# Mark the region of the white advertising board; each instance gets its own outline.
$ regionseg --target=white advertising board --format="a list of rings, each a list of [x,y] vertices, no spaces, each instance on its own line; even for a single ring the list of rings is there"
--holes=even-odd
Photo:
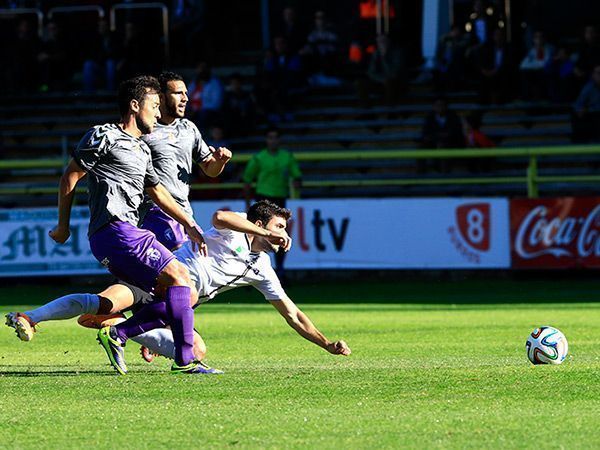
[[[0,210],[0,276],[49,275],[94,274],[106,274],[106,269],[98,263],[91,253],[87,236],[87,231],[89,220],[89,212],[87,207],[73,207],[71,217],[71,236],[65,244],[61,245],[57,244],[49,237],[48,232],[57,224],[57,208],[16,209]]]
[[[508,201],[504,199],[364,199],[291,201],[289,205],[294,217],[292,232],[294,246],[286,262],[286,267],[295,269],[322,268],[422,269],[445,268],[509,268],[510,264]]]
[[[290,201],[288,207],[292,210],[293,218],[290,229],[294,242],[292,250],[286,259],[286,267],[292,269],[346,268],[367,269],[412,269],[509,268],[510,259],[508,201],[504,199],[445,199],[372,199],[298,200]],[[0,210],[0,276],[102,274],[107,272],[91,255],[87,237],[88,211],[86,207],[77,207],[72,210],[71,237],[65,245],[56,245],[47,234],[56,223],[56,208]],[[244,210],[243,200],[193,202],[196,220],[205,229],[210,228],[210,218],[217,209]]]

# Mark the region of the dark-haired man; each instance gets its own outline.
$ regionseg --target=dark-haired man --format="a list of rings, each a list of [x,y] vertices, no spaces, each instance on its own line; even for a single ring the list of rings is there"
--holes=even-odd
[[[216,149],[207,145],[195,124],[184,118],[188,99],[187,87],[181,76],[172,72],[162,72],[158,78],[160,85],[160,117],[152,133],[143,136],[142,140],[148,145],[151,151],[153,165],[161,182],[184,211],[191,217],[193,213],[188,197],[193,164],[199,164],[204,173],[210,177],[218,176],[232,156],[231,151],[223,147]],[[172,251],[178,248],[188,239],[182,226],[153,203],[147,195],[141,213],[143,220],[141,227],[152,231],[160,242]]]
[[[59,212],[58,224],[49,234],[57,243],[64,243],[70,236],[69,225],[71,208],[76,185],[84,176],[88,175],[90,222],[88,234],[92,253],[112,274],[147,291],[152,291],[165,299],[165,314],[157,319],[169,324],[173,330],[176,352],[175,362],[172,367],[173,373],[194,373],[199,366],[193,353],[193,339],[194,317],[192,308],[192,286],[188,271],[163,244],[157,241],[153,233],[137,228],[139,219],[138,210],[146,192],[163,211],[181,223],[192,241],[202,247],[202,252],[206,253],[205,243],[197,226],[191,217],[183,211],[166,189],[162,186],[153,167],[149,148],[139,137],[151,133],[160,117],[159,104],[160,85],[154,77],[140,76],[124,81],[119,88],[118,99],[121,118],[118,123],[95,126],[87,132],[73,153],[73,157],[61,179],[58,204]],[[121,374],[127,373],[122,346],[117,335],[99,334],[99,341],[105,350],[113,367]],[[7,316],[7,323],[17,329],[31,325],[24,316]],[[113,306],[103,298],[98,297],[89,301],[101,312]]]
[[[314,326],[310,320],[293,302],[286,294],[271,266],[267,252],[276,251],[281,247],[287,250],[292,245],[286,230],[290,211],[265,200],[252,204],[247,214],[224,211],[217,211],[212,218],[213,227],[204,234],[208,249],[208,257],[201,257],[195,253],[188,242],[174,254],[189,269],[191,277],[196,286],[198,295],[198,305],[212,299],[219,293],[242,286],[255,286],[278,311],[292,328],[305,338],[333,354],[349,355],[351,351],[344,341],[330,341]],[[155,302],[151,295],[136,287],[125,283],[120,283],[110,287],[103,292],[120,310]],[[162,327],[129,338],[147,347],[153,352],[170,358],[174,356],[173,333]],[[97,326],[103,321],[90,316],[96,312],[90,309],[79,321],[84,326]],[[200,336],[196,335],[194,351],[197,359],[202,360],[206,353],[206,347]],[[45,315],[44,306],[26,313],[36,317],[42,317],[46,320],[66,319],[65,315],[53,316]],[[113,328],[125,327],[135,331],[136,314],[131,319]],[[50,302],[58,305],[67,303],[68,299],[64,297]],[[215,369],[204,366],[204,373],[218,373]]]

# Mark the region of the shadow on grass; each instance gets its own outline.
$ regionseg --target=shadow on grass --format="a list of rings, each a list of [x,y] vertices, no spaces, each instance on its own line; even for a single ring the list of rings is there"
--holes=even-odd
[[[72,366],[67,366],[63,369],[57,370],[55,365],[51,365],[37,364],[33,367],[29,365],[16,364],[14,365],[0,365],[0,378],[5,377],[13,377],[62,376],[96,375],[103,376],[113,376],[117,377],[121,376],[111,369],[88,369],[84,368],[80,369]],[[144,370],[136,373],[142,373],[146,376],[164,373],[164,371],[158,370]]]
[[[35,370],[18,371],[12,370],[7,371],[3,370],[0,370],[0,378],[5,377],[19,377],[58,376],[70,376],[89,375],[112,376],[119,376],[113,371],[84,370],[57,370],[53,371]]]

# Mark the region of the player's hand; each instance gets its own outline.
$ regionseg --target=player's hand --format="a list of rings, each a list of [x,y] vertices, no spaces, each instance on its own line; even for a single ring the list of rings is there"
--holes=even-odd
[[[232,152],[228,149],[225,147],[220,147],[217,149],[211,146],[209,148],[211,151],[213,158],[217,161],[223,164],[227,163],[232,157]]]
[[[280,246],[286,252],[290,250],[292,243],[292,238],[288,235],[286,231],[276,231],[278,230],[273,231],[269,230],[271,234],[265,238],[273,244]]]
[[[70,235],[70,231],[69,227],[62,227],[58,225],[53,228],[53,229],[49,231],[49,236],[56,242],[60,244],[64,243],[69,239]]]
[[[347,356],[351,354],[351,350],[347,344],[342,340],[334,342],[333,342],[328,345],[326,349],[332,354],[339,355]]]
[[[190,227],[186,227],[185,230],[187,234],[192,242],[192,251],[199,252],[201,256],[208,256],[208,250],[207,245],[202,235],[201,231],[197,225]]]

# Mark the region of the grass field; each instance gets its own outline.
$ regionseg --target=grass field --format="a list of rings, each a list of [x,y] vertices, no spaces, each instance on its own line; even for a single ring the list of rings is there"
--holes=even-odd
[[[47,322],[31,343],[21,343],[7,327],[0,331],[0,447],[17,448],[127,447],[140,448],[165,447],[358,448],[594,448],[600,441],[600,340],[597,329],[600,318],[599,303],[503,304],[307,304],[302,307],[330,338],[345,338],[354,351],[350,358],[332,356],[296,335],[269,305],[216,303],[201,307],[196,319],[209,347],[209,363],[226,371],[222,376],[189,377],[169,375],[167,360],[161,359],[151,365],[142,361],[133,342],[126,348],[130,374],[120,378],[110,369],[92,331],[78,327],[74,321]],[[570,355],[562,366],[533,366],[526,360],[524,342],[531,329],[544,323],[559,327],[570,341]],[[3,314],[14,307],[3,305],[0,309]]]

